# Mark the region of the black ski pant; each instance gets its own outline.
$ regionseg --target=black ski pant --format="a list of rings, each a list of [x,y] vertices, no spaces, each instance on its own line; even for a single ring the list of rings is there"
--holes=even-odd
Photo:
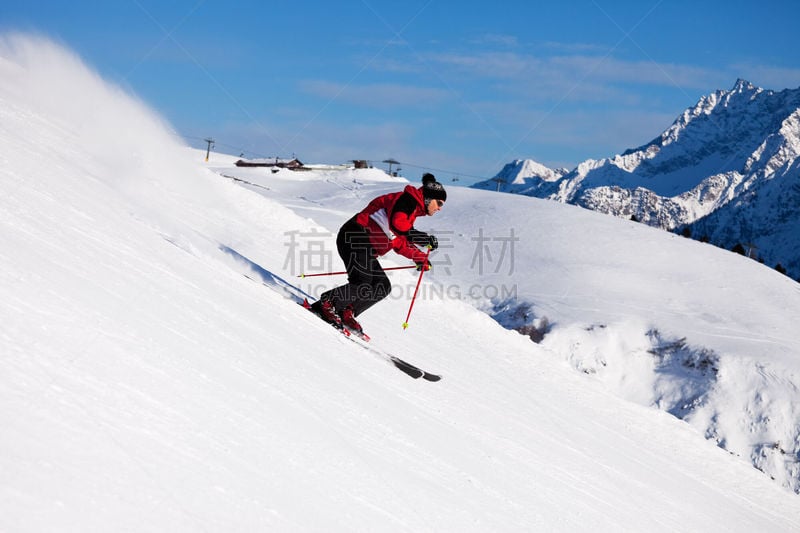
[[[341,227],[337,236],[337,250],[345,265],[348,276],[348,283],[335,288],[322,294],[319,300],[328,300],[333,303],[338,314],[350,304],[356,317],[387,296],[391,290],[391,283],[374,254],[374,251],[369,241],[369,233],[353,217]]]

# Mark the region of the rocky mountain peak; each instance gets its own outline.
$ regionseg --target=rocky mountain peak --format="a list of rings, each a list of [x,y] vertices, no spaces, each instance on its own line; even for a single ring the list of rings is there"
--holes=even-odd
[[[569,203],[639,221],[668,230],[684,229],[689,232],[702,232],[702,238],[727,249],[744,240],[756,244],[765,262],[779,262],[795,277],[800,276],[800,206],[800,183],[800,89],[788,89],[778,92],[761,88],[744,79],[738,79],[731,90],[719,90],[704,96],[678,116],[670,127],[649,143],[606,159],[584,161],[571,171],[549,169],[529,160],[518,160],[505,166],[496,178],[474,185],[478,188],[496,189]]]

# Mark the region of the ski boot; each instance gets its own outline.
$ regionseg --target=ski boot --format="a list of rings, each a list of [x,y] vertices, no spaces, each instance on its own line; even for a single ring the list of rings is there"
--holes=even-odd
[[[337,314],[334,306],[332,302],[325,300],[320,300],[310,305],[309,309],[320,317],[320,318],[334,327],[341,330],[344,328],[341,318]]]
[[[352,306],[348,305],[341,313],[341,320],[344,326],[354,334],[367,341],[369,340],[369,336],[365,334],[361,325],[355,318]]]

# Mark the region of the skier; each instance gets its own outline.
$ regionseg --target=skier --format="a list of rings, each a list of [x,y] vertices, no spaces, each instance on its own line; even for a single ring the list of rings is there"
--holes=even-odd
[[[360,212],[347,221],[339,230],[336,241],[338,252],[345,264],[348,275],[348,283],[323,293],[318,301],[311,305],[311,310],[323,319],[338,328],[344,327],[363,335],[363,330],[356,317],[387,296],[391,290],[391,284],[377,259],[392,250],[414,261],[419,269],[431,269],[426,256],[417,246],[427,247],[434,251],[438,246],[437,238],[414,228],[415,219],[419,216],[432,216],[440,210],[446,201],[446,191],[430,172],[422,176],[422,187],[407,185],[403,191],[383,195],[374,199]]]

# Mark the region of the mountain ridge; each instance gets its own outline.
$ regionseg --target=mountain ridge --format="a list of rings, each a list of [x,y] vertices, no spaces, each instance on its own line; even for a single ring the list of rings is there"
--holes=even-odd
[[[800,274],[800,237],[786,238],[800,233],[800,209],[794,208],[800,197],[800,89],[769,90],[757,87],[745,79],[738,79],[731,90],[718,90],[705,96],[678,116],[669,128],[650,142],[609,158],[581,162],[574,170],[563,173],[523,159],[509,163],[493,179],[475,184],[475,188],[515,193],[568,203],[620,217],[629,218],[670,231],[680,231],[728,249],[747,241],[758,249],[758,256],[772,267],[779,263],[796,279]]]

